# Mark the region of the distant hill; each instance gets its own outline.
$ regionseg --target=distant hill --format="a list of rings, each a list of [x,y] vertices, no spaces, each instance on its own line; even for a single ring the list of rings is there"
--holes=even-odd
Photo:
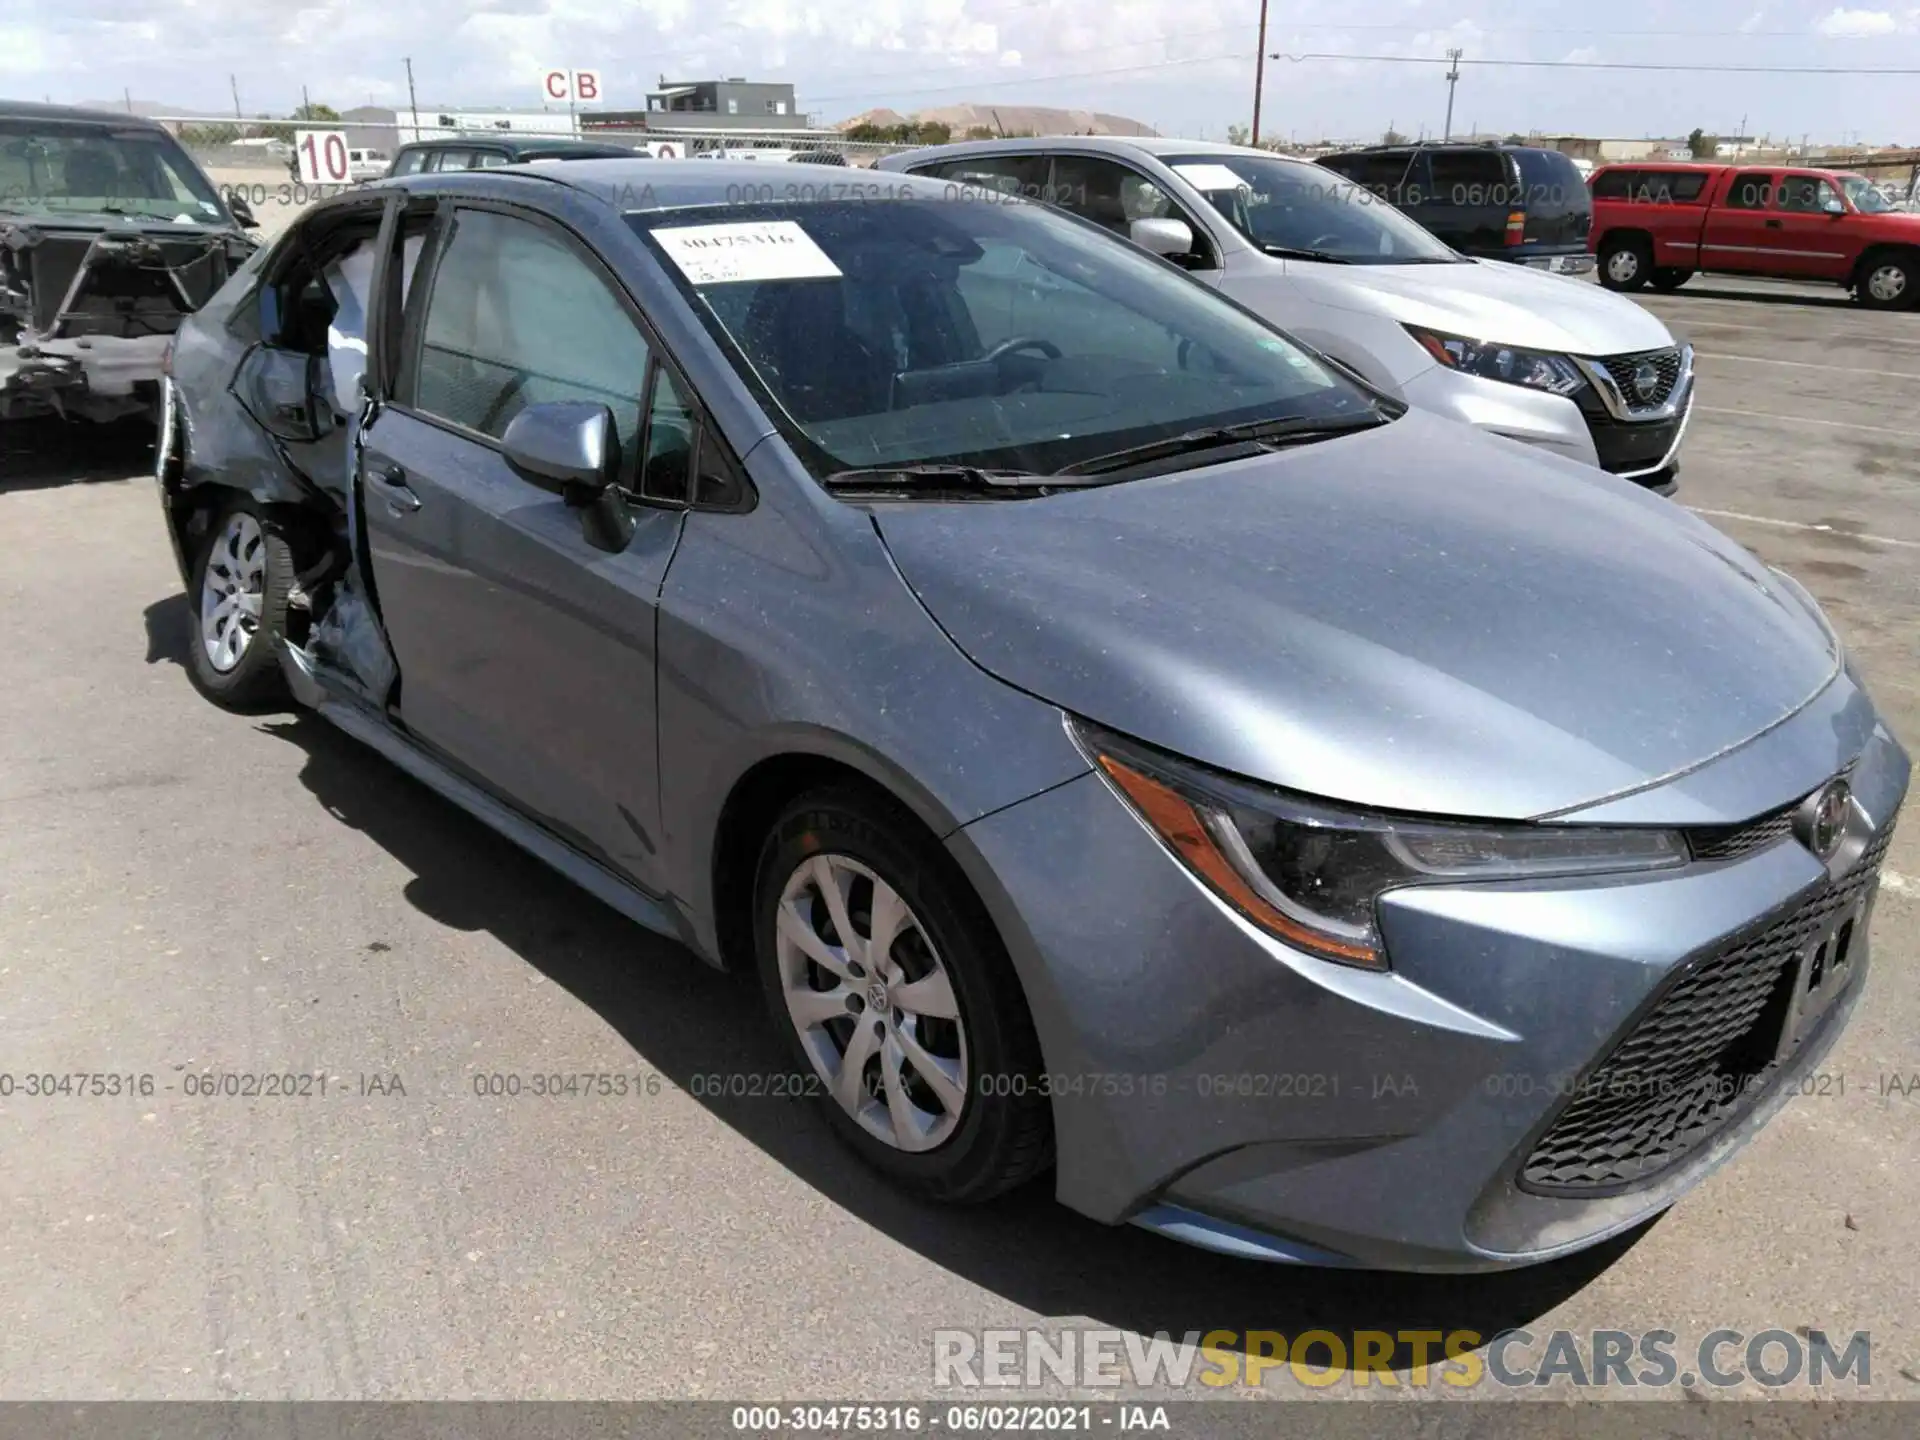
[[[1085,134],[1151,136],[1157,133],[1150,125],[1127,117],[1101,112],[1029,105],[963,103],[929,108],[905,114],[883,107],[840,121],[831,128],[843,131],[865,123],[884,128],[908,124],[940,123],[949,127],[956,140],[977,127],[995,134],[1031,133],[1041,135]]]

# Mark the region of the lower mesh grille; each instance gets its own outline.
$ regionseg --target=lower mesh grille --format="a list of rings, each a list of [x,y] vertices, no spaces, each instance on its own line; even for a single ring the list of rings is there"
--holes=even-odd
[[[1764,929],[1690,961],[1596,1071],[1585,1077],[1546,1134],[1537,1142],[1520,1171],[1521,1188],[1545,1194],[1588,1194],[1621,1190],[1652,1180],[1700,1147],[1765,1093],[1779,1068],[1775,1057],[1799,973],[1800,951],[1826,933],[1870,885],[1891,839],[1890,831],[1881,834],[1849,873]],[[1855,953],[1865,936],[1848,937]]]

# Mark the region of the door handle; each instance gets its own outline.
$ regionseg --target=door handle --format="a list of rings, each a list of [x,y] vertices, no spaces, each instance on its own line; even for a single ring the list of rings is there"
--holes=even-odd
[[[383,464],[375,468],[375,477],[382,486],[390,513],[396,517],[415,512],[422,508],[422,502],[406,483],[406,473],[399,465]]]
[[[1774,229],[1784,229],[1782,220],[1775,218],[1770,218],[1764,221],[1765,228]]]

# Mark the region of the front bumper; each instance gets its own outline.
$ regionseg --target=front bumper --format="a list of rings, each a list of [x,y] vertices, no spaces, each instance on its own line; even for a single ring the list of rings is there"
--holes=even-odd
[[[171,333],[135,337],[95,336],[67,339],[41,339],[17,345],[0,345],[0,420],[50,413],[103,422],[149,411],[153,403]]]
[[[1287,949],[1225,907],[1170,858],[1097,776],[1089,775],[966,827],[948,841],[994,911],[1020,971],[1043,1043],[1056,1128],[1059,1198],[1101,1221],[1142,1223],[1195,1244],[1265,1259],[1409,1270],[1485,1270],[1538,1262],[1602,1241],[1666,1207],[1742,1145],[1790,1095],[1843,1028],[1867,963],[1863,918],[1843,992],[1786,1058],[1677,1158],[1630,1185],[1545,1194],[1524,1173],[1537,1145],[1669,984],[1755,927],[1795,911],[1833,882],[1819,863],[1790,836],[1736,859],[1640,877],[1404,889],[1380,906],[1393,973],[1371,974],[1327,964]],[[1832,756],[1831,774],[1852,762],[1859,826],[1884,833],[1908,787],[1909,760],[1884,728],[1874,727],[1863,751]],[[1781,800],[1754,790],[1754,814]]]

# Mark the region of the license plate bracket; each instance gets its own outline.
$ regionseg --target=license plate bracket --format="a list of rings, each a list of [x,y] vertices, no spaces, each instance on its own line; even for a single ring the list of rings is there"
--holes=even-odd
[[[1776,1057],[1779,1061],[1788,1058],[1852,984],[1859,970],[1858,960],[1865,940],[1870,897],[1862,897],[1803,947],[1793,963],[1793,990]]]

